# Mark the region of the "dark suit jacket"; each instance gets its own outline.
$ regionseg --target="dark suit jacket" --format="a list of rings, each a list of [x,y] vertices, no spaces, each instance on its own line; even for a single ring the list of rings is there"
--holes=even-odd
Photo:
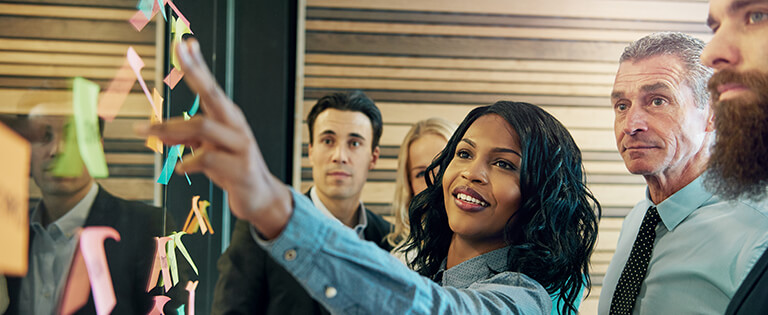
[[[222,255],[218,261],[219,277],[215,288],[212,314],[330,314],[319,303],[312,299],[302,286],[294,279],[292,275],[269,256],[251,237],[249,224],[244,221],[238,220],[234,229],[230,246]],[[389,251],[391,247],[384,238],[391,231],[391,224],[366,208],[367,226],[364,231],[365,239],[374,242],[383,249]]]
[[[128,201],[115,197],[99,186],[99,191],[92,206],[84,226],[110,226],[120,233],[121,238],[119,242],[109,239],[105,241],[104,245],[117,302],[111,314],[146,314],[152,306],[151,296],[145,290],[154,254],[154,236],[159,236],[163,234],[163,210],[135,201]],[[6,314],[18,314],[18,302],[21,284],[21,278],[8,277],[8,284],[10,304]],[[77,314],[96,314],[92,293],[88,302]],[[170,220],[165,220],[170,224]]]
[[[734,295],[726,310],[726,314],[768,314],[768,251],[761,257],[747,276]]]

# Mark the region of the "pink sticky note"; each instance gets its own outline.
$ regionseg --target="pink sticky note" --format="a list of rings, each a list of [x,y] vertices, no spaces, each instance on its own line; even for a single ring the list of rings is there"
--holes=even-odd
[[[147,314],[150,315],[165,315],[163,311],[163,309],[165,305],[169,300],[170,302],[170,298],[166,296],[154,296],[154,302],[152,310]]]
[[[198,222],[198,224],[200,228],[203,235],[207,233],[207,226],[200,211],[198,204],[198,200],[200,199],[200,196],[194,196],[192,200],[192,207]]]
[[[190,23],[185,17],[178,9],[175,5],[171,0],[166,0],[166,2],[176,14],[181,21],[191,30]]]
[[[195,291],[198,284],[198,281],[188,281],[186,288],[189,294],[188,299],[188,310],[187,314],[189,315],[193,315],[195,314],[194,310],[195,300]]]
[[[157,283],[160,271],[162,270],[163,282],[165,292],[169,291],[172,284],[169,269],[168,270],[167,254],[165,248],[168,241],[173,239],[167,236],[165,237],[155,237],[156,245],[155,254],[153,260],[154,260],[150,275],[146,289],[148,293],[151,289],[155,287]]]
[[[98,110],[99,116],[108,121],[114,120],[128,95],[136,80],[136,76],[132,71],[128,60],[126,60],[110,83],[107,89],[101,96],[98,106]]]
[[[153,98],[150,93],[145,82],[142,77],[140,71],[145,65],[141,58],[136,52],[133,47],[129,47],[127,53],[127,59],[137,78],[147,98],[155,113],[159,112],[154,103]]]
[[[176,88],[175,87],[182,78],[184,74],[176,68],[173,68],[163,81],[165,83],[172,89]]]
[[[84,259],[80,250],[77,249],[71,265],[64,291],[58,308],[59,310],[59,314],[66,315],[73,314],[87,304],[90,293],[90,283]]]
[[[144,27],[148,24],[150,20],[146,18],[145,14],[140,10],[137,10],[135,14],[129,19],[130,24],[138,31],[142,31]]]
[[[112,283],[111,277],[104,250],[104,242],[106,238],[111,238],[120,242],[120,234],[112,227],[101,226],[85,227],[80,234],[80,248],[88,273],[97,314],[101,315],[110,313],[116,304],[116,300]]]

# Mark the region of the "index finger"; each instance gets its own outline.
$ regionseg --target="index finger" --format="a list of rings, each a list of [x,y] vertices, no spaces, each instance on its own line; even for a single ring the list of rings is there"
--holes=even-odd
[[[201,106],[207,116],[217,121],[230,125],[244,122],[244,118],[238,116],[239,110],[235,104],[231,101],[219,86],[215,79],[209,70],[200,51],[199,43],[194,39],[191,38],[177,44],[176,51],[184,76],[184,80],[191,89],[200,95],[201,99]]]

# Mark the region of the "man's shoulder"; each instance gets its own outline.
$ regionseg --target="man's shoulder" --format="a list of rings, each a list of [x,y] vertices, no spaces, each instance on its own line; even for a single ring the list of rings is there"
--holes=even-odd
[[[373,227],[382,230],[386,231],[387,234],[392,226],[392,224],[386,220],[380,215],[375,213],[365,207],[365,211],[368,222],[368,227]]]

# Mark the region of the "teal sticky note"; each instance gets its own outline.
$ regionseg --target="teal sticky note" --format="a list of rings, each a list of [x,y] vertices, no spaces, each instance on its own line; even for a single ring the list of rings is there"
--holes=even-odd
[[[83,169],[83,165],[77,140],[77,135],[74,120],[71,116],[64,128],[63,132],[65,139],[65,146],[61,154],[57,155],[54,161],[54,165],[52,172],[55,176],[62,177],[79,177],[82,173]]]
[[[162,184],[167,185],[173,173],[176,164],[179,158],[179,145],[174,145],[169,149],[165,163],[160,175],[156,182]]]
[[[194,116],[197,112],[199,108],[199,95],[197,95],[191,108],[188,113],[189,113],[189,116]]]
[[[165,10],[165,1],[163,0],[157,0],[156,3],[159,7],[160,12],[166,22],[167,22],[167,18]]]
[[[155,1],[153,0],[140,0],[137,5],[137,9],[141,11],[147,19],[147,20],[151,20],[152,16],[153,6]]]
[[[177,310],[178,315],[185,315],[184,309],[185,307],[185,305],[182,305],[178,307]]]
[[[95,83],[81,77],[76,77],[73,82],[73,96],[74,118],[77,136],[77,141],[81,157],[91,176],[95,178],[106,178],[108,175],[108,171],[100,134],[99,129],[97,108],[100,86]]]

